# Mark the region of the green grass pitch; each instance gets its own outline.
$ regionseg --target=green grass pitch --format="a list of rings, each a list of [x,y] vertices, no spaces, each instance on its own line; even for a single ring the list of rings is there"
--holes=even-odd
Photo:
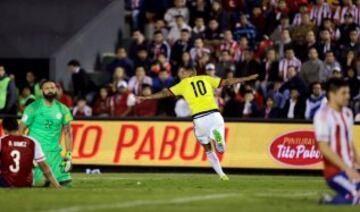
[[[0,212],[7,212],[15,211],[58,212],[99,211],[144,211],[167,212],[189,211],[204,212],[214,211],[219,212],[237,211],[252,212],[297,212],[312,211],[316,212],[347,211],[360,211],[360,207],[343,206],[339,207],[322,206],[317,204],[321,193],[329,191],[321,177],[289,176],[232,175],[228,175],[232,180],[228,182],[220,182],[215,174],[192,174],[164,173],[158,174],[123,173],[119,174],[107,174],[95,175],[73,174],[74,182],[73,187],[60,190],[45,188],[21,189],[0,189]]]

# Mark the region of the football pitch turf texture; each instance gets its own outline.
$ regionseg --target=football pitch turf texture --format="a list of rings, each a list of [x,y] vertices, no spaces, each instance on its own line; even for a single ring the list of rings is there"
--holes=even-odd
[[[316,212],[347,211],[360,211],[360,206],[329,206],[317,205],[321,193],[329,191],[324,182],[322,177],[301,176],[257,175],[229,175],[231,180],[227,182],[221,182],[215,174],[205,174],[163,173],[159,174],[149,173],[128,173],[92,175],[78,174],[73,174],[74,181],[72,187],[59,190],[48,188],[16,189],[0,189],[0,212],[18,211],[55,212],[102,211],[137,211],[174,212],[182,211],[207,212],[211,211],[222,212],[234,211],[255,212],[297,212],[312,211]]]

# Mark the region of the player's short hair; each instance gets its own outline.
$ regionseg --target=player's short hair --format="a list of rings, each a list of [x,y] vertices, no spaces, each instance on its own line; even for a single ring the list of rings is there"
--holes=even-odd
[[[11,132],[19,130],[19,125],[17,119],[13,117],[5,117],[2,121],[2,126],[5,131]]]
[[[47,80],[42,81],[40,85],[41,90],[45,84],[48,83],[54,83],[56,86],[56,82],[55,81],[46,79]]]
[[[182,67],[182,68],[187,71],[191,71],[196,75],[197,72],[195,68],[191,66],[186,66]]]
[[[331,92],[335,92],[339,90],[339,89],[343,87],[347,87],[349,86],[347,82],[341,79],[337,78],[332,78],[328,80],[325,87],[328,99],[329,97],[329,93]]]
[[[78,61],[79,60],[73,59],[69,61],[67,65],[70,66],[80,66],[80,62]]]

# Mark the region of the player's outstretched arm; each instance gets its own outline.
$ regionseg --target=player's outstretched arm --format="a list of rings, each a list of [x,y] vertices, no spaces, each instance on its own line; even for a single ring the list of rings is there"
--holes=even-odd
[[[45,161],[40,161],[42,162],[38,162],[38,164],[40,168],[44,174],[47,179],[48,179],[52,186],[58,189],[62,187],[61,186],[56,179],[53,174],[50,168],[46,163]]]
[[[354,169],[346,165],[340,157],[332,150],[327,142],[320,141],[319,144],[319,149],[323,156],[325,158],[329,161],[334,164],[347,174],[350,179],[355,182],[360,182],[360,174]]]
[[[165,98],[173,95],[172,94],[168,89],[163,89],[163,90],[149,96],[139,96],[138,95],[137,100],[141,102],[142,101],[152,99],[160,99]]]
[[[251,81],[256,79],[260,76],[257,74],[253,74],[255,75],[251,75],[246,77],[238,78],[234,78],[224,79],[222,85],[223,86],[230,86],[236,84],[242,83],[247,81]]]

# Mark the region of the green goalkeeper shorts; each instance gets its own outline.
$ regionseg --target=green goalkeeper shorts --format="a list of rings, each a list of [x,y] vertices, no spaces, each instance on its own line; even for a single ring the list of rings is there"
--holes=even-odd
[[[59,183],[69,181],[71,181],[71,176],[69,172],[65,172],[63,167],[61,165],[62,160],[61,152],[44,152],[44,154],[46,158],[46,162],[49,166],[51,169],[53,174],[58,181]],[[39,166],[38,166],[34,168],[33,173],[34,180],[35,186],[38,186],[43,185],[45,177],[44,176]]]

